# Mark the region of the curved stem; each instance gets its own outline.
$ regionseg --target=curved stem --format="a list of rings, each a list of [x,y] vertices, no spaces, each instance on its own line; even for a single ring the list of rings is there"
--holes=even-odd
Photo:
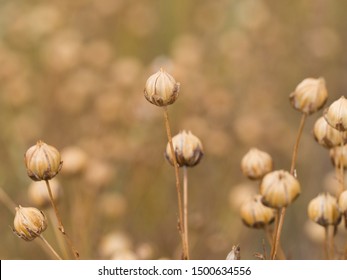
[[[3,189],[4,188],[0,187],[0,200],[9,210],[11,212],[14,214],[15,214],[15,208],[17,207],[16,205]]]
[[[188,259],[189,257],[189,252],[188,225],[188,171],[186,166],[184,166],[183,169],[183,175],[184,173],[183,182],[183,192],[184,216],[184,226],[185,232],[184,230],[185,236],[185,240],[186,244],[185,245],[187,249]]]
[[[62,259],[59,255],[48,242],[42,235],[39,235],[40,238],[44,243],[47,247],[53,254],[58,260],[62,260]]]
[[[179,216],[178,229],[181,237],[182,247],[182,259],[188,259],[188,252],[186,247],[185,238],[185,231],[183,219],[183,215],[182,198],[180,182],[179,175],[179,169],[176,158],[172,141],[172,136],[169,121],[167,107],[165,106],[163,107],[164,111],[164,116],[167,135],[174,164],[175,175],[176,181],[176,188],[178,200],[178,206]]]
[[[50,180],[45,180],[47,189],[49,194],[50,200],[56,216],[58,223],[58,228],[60,231],[64,236],[66,241],[70,247],[72,252],[73,252],[75,259],[79,259],[79,254],[77,250],[74,247],[71,240],[67,234],[65,230],[63,225],[62,220],[57,207],[54,201],[54,200],[50,186],[49,181]]]

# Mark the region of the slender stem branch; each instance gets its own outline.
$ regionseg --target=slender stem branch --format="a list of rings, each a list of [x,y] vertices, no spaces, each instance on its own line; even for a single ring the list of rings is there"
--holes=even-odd
[[[293,151],[292,156],[290,171],[291,174],[296,177],[296,169],[295,169],[298,150],[299,145],[305,122],[307,117],[307,114],[303,113],[301,118],[298,132],[296,140]],[[274,240],[273,248],[272,252],[271,259],[275,259],[276,257],[277,250],[280,239],[281,234],[284,221],[284,219],[286,211],[286,207],[282,207],[284,208],[278,209],[279,219],[278,223],[275,229]]]
[[[62,259],[59,255],[53,248],[45,238],[41,235],[39,235],[40,238],[48,248],[58,260],[62,260]]]
[[[337,193],[337,198],[339,197],[342,192],[343,192],[345,187],[344,186],[345,182],[344,181],[344,166],[343,162],[344,154],[344,141],[341,141],[341,147],[340,145],[341,150],[340,161],[339,172],[340,170],[339,175],[340,179],[339,180],[339,189]],[[343,139],[344,135],[343,137],[344,132],[340,132],[341,134],[341,139]]]
[[[188,252],[186,247],[185,238],[185,230],[183,220],[182,196],[180,183],[179,174],[179,168],[177,162],[173,145],[172,140],[172,136],[170,127],[168,114],[167,107],[165,106],[163,107],[164,111],[164,116],[167,135],[174,164],[175,175],[176,181],[176,189],[178,198],[178,202],[179,220],[178,227],[181,238],[182,246],[182,259],[188,259]]]
[[[189,248],[188,229],[188,171],[186,166],[184,166],[183,169],[183,175],[184,173],[183,182],[183,192],[184,216],[184,226],[185,232],[184,230],[185,235],[185,239],[188,256],[189,259]]]
[[[64,236],[66,241],[70,247],[72,252],[73,252],[75,259],[79,259],[79,254],[77,250],[74,247],[71,240],[67,234],[65,230],[63,225],[62,220],[57,207],[54,201],[54,200],[50,186],[49,181],[50,180],[45,180],[47,189],[49,194],[50,200],[56,216],[58,223],[58,228],[60,231]]]
[[[14,214],[15,214],[15,208],[17,207],[15,203],[13,201],[7,194],[3,189],[4,188],[0,187],[0,200],[9,210],[11,212]]]
[[[67,251],[66,244],[63,239],[62,235],[60,233],[59,228],[57,222],[57,218],[56,218],[54,210],[51,208],[49,208],[47,212],[50,220],[53,224],[54,225],[53,230],[58,243],[58,245],[62,254],[65,259],[69,259],[69,256]]]

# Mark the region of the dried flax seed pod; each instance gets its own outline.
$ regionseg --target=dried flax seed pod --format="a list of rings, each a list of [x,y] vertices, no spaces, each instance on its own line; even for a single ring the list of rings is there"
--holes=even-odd
[[[338,225],[341,220],[341,213],[338,206],[336,198],[328,193],[322,193],[315,198],[311,200],[308,206],[308,215],[310,219],[320,225],[325,227],[329,225]]]
[[[332,162],[334,166],[339,167],[341,167],[342,164],[344,169],[345,168],[347,167],[347,145],[343,145],[345,146],[337,146],[330,149],[330,157]]]
[[[334,101],[324,112],[324,117],[329,125],[330,125],[334,128],[340,131],[346,131],[347,129],[347,101],[345,97],[341,96],[338,100]]]
[[[151,103],[157,106],[166,106],[174,103],[177,98],[179,94],[180,84],[176,82],[174,78],[164,70],[160,69],[158,72],[150,76],[147,81],[145,86],[144,93],[145,98]]]
[[[273,162],[272,158],[269,154],[265,152],[255,148],[251,148],[244,156],[241,161],[241,168],[244,175],[251,179],[255,180],[260,179],[266,174],[273,170]]]
[[[198,137],[197,137],[190,132],[183,131],[173,137],[172,140],[173,145],[176,159],[178,164],[181,168],[183,166],[192,167],[198,164],[203,156],[203,147],[201,142]],[[171,165],[175,164],[174,163],[170,147],[170,143],[168,143],[165,152],[165,156]]]
[[[24,207],[18,206],[20,207],[16,207],[16,212],[14,220],[14,228],[13,230],[16,235],[26,241],[30,241],[41,235],[41,233],[45,231],[47,227],[47,220],[43,212],[35,208],[31,207]]]
[[[62,165],[61,157],[59,151],[55,147],[48,145],[40,140],[35,145],[29,148],[26,152],[24,156],[25,166],[26,164],[27,173],[30,178],[35,181],[46,180],[50,180],[58,174],[61,169]]]
[[[298,197],[301,191],[300,185],[297,179],[292,175],[288,172],[283,170],[276,170],[278,171],[273,171],[265,175],[261,183],[260,188],[260,193],[263,197],[262,198],[262,203],[268,207],[277,208],[287,207],[290,204]]]
[[[321,145],[326,148],[330,148],[341,145],[341,143],[346,143],[347,141],[347,131],[345,132],[341,132],[334,128],[328,124],[324,117],[320,117],[315,123],[314,125],[313,132],[315,140]]]
[[[246,226],[254,228],[262,228],[266,225],[270,224],[274,219],[275,215],[274,214],[274,209],[271,208],[264,205],[263,204],[261,195],[255,195],[253,198],[243,203],[240,210],[240,214],[243,222]]]
[[[346,190],[342,192],[339,197],[338,202],[339,208],[342,213],[347,213],[347,190]]]
[[[312,78],[306,78],[296,87],[295,91],[290,94],[290,101],[293,107],[301,112],[309,115],[317,111],[324,106],[328,96],[324,78],[320,78],[316,79]]]

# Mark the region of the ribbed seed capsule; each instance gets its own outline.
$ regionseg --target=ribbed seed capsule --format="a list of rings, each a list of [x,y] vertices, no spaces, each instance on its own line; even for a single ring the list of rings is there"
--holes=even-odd
[[[324,78],[313,79],[315,78],[306,78],[296,87],[295,91],[290,94],[290,101],[293,107],[298,110],[306,114],[311,114],[317,111],[324,106],[328,96]]]
[[[340,145],[343,143],[345,144],[347,140],[347,131],[345,132],[341,132],[334,128],[328,124],[324,117],[320,117],[315,123],[314,125],[313,132],[315,140],[321,145],[326,148],[331,148]]]
[[[347,129],[347,101],[345,97],[341,96],[338,100],[334,101],[324,112],[324,117],[328,123],[330,125],[334,128],[340,131],[346,131]]]
[[[34,205],[35,206],[39,208],[46,208],[50,206],[51,205],[51,201],[46,186],[40,182],[33,182],[29,185],[28,192],[28,196],[30,200]],[[60,198],[62,193],[62,189],[59,182],[55,178],[50,182],[50,186],[54,201],[58,202]]]
[[[174,103],[177,98],[179,94],[180,84],[176,82],[172,76],[162,69],[161,68],[158,72],[150,76],[147,81],[145,86],[144,93],[145,98],[151,103],[158,106],[165,106]]]
[[[341,219],[341,213],[339,210],[336,198],[328,193],[322,193],[315,198],[311,200],[308,206],[308,215],[311,220],[325,227],[329,225],[336,225],[340,223]]]
[[[343,168],[347,168],[347,145],[343,145],[345,146],[337,146],[330,149],[330,157],[332,162],[334,166],[339,167],[343,166]]]
[[[40,140],[35,145],[29,148],[25,154],[24,159],[28,175],[32,180],[36,181],[45,180],[49,180],[56,176],[60,170],[62,165],[61,157],[59,151],[55,147],[48,145]]]
[[[172,140],[177,163],[180,167],[182,166],[193,167],[199,163],[203,155],[203,147],[201,142],[198,137],[197,137],[190,132],[183,131],[173,137]],[[174,163],[170,146],[168,142],[165,153],[165,156],[171,165],[175,164]]]
[[[254,148],[252,148],[245,154],[241,161],[241,168],[244,175],[251,179],[260,179],[266,174],[273,170],[273,161],[270,155],[267,153],[258,149]]]
[[[256,228],[262,228],[266,225],[270,224],[274,219],[275,215],[274,214],[274,209],[264,206],[261,201],[262,199],[261,195],[255,195],[253,198],[243,203],[240,210],[240,213],[243,223],[249,227]]]
[[[14,228],[13,230],[15,234],[26,241],[30,241],[34,239],[39,236],[42,232],[46,230],[47,226],[47,220],[43,212],[35,208],[31,207],[22,207],[20,206],[16,208],[16,212],[14,220]]]
[[[300,185],[297,179],[292,175],[288,172],[283,170],[276,170],[278,171],[273,171],[265,175],[261,183],[260,188],[260,193],[263,197],[262,198],[262,203],[268,207],[277,208],[285,207],[292,203],[299,195],[301,190]]]
[[[347,213],[347,190],[343,191],[340,195],[338,200],[338,204],[339,208],[342,213]]]

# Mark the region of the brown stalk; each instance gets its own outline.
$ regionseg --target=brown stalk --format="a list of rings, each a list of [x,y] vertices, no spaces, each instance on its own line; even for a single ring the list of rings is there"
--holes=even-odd
[[[188,171],[186,166],[184,166],[183,169],[183,197],[184,211],[183,209],[184,217],[184,227],[185,239],[188,256],[189,258],[189,252],[188,225]]]
[[[59,255],[53,248],[45,238],[41,235],[39,235],[39,237],[44,243],[49,250],[58,260],[62,260],[62,259]]]

